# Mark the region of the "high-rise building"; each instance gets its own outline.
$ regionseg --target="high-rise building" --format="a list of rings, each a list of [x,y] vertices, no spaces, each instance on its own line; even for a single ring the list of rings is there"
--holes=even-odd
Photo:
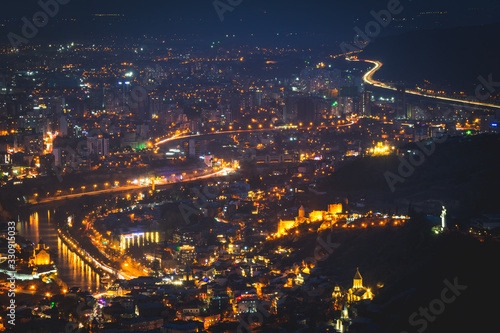
[[[53,148],[52,153],[54,156],[54,162],[55,166],[59,166],[63,165],[63,148]]]
[[[183,149],[186,156],[193,157],[197,157],[201,156],[202,153],[201,148],[201,142],[197,140],[191,139],[190,140],[184,141],[183,144]]]
[[[0,73],[0,94],[8,94],[12,93],[12,76],[9,74]]]
[[[359,94],[357,86],[352,85],[350,86],[344,86],[340,88],[339,95],[339,110],[340,114],[349,114],[353,113],[357,111],[358,100]]]
[[[59,131],[58,131],[61,136],[63,136],[63,137],[68,135],[68,122],[66,116],[61,116],[59,119]]]
[[[89,107],[91,111],[100,110],[105,110],[106,95],[106,91],[104,87],[103,88],[99,88],[91,89],[89,92],[89,97],[88,101],[89,103]]]
[[[406,107],[405,92],[405,88],[402,84],[397,86],[396,101],[396,118],[399,119],[405,119],[406,113]]]
[[[351,97],[350,97],[343,96],[339,97],[338,107],[338,111],[339,115],[341,115],[350,114],[354,112],[355,107],[354,103],[354,99]]]
[[[262,106],[263,92],[260,90],[256,90],[254,93],[254,106],[256,107],[260,107]]]
[[[283,114],[283,120],[286,124],[287,123],[296,119],[297,115],[297,98],[293,96],[285,95],[284,101]]]
[[[143,138],[148,138],[149,132],[149,125],[147,124],[141,124],[137,126],[137,132],[138,132],[140,137]]]
[[[411,106],[413,105],[409,103],[406,106],[406,119],[413,120],[415,120],[415,107]]]
[[[230,107],[231,117],[233,122],[237,122],[241,120],[242,116],[241,109],[240,96],[239,92],[232,92],[230,96]]]
[[[109,153],[109,139],[100,137],[87,137],[87,150],[89,155],[94,155],[107,156]]]
[[[371,95],[372,93],[368,91],[366,91],[362,93],[361,98],[361,108],[360,112],[362,116],[370,116],[371,114]]]
[[[317,119],[316,114],[316,107],[315,103],[313,99],[309,97],[301,97],[297,102],[297,119],[299,122],[308,123],[313,122]]]

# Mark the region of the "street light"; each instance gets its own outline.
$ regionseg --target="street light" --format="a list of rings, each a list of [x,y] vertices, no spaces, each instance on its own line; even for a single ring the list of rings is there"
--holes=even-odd
[[[70,188],[71,195],[73,192],[74,188]]]

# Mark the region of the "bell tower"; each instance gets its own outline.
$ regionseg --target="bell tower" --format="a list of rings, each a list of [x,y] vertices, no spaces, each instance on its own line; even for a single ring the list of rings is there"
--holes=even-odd
[[[357,268],[357,271],[354,277],[353,282],[353,289],[362,288],[363,288],[362,282],[362,278],[359,272],[359,268]]]

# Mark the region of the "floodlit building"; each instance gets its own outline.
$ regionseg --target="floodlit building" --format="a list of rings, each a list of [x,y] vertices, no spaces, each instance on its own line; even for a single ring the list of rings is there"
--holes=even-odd
[[[43,241],[44,240],[40,240],[38,245],[37,246],[33,251],[33,256],[29,258],[29,265],[32,266],[37,266],[48,265],[51,263],[50,256],[48,249]]]
[[[155,243],[159,243],[160,239],[159,238],[159,232],[157,231],[149,232],[145,232],[138,230],[135,231],[121,234],[119,237],[119,245],[121,250],[124,251],[129,248],[133,246],[139,247]]]
[[[359,269],[357,269],[356,273],[353,280],[353,287],[349,289],[348,294],[348,301],[351,302],[355,302],[368,299],[371,300],[373,299],[373,294],[369,288],[364,288],[362,278],[359,272]]]
[[[311,223],[325,221],[319,228],[320,229],[330,228],[330,225],[338,220],[339,216],[342,212],[342,203],[337,203],[328,205],[328,211],[311,211],[306,219],[304,206],[299,207],[298,216],[293,220],[280,220],[278,227],[278,235],[284,235],[288,229],[294,228],[304,223]]]

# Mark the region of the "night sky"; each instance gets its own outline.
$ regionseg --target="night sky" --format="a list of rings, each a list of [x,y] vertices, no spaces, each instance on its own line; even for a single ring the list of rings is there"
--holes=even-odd
[[[181,32],[217,34],[230,33],[313,33],[326,34],[341,38],[348,34],[352,34],[353,28],[358,25],[362,27],[371,19],[370,10],[378,11],[387,8],[387,1],[360,0],[346,1],[318,0],[303,1],[267,0],[244,0],[230,12],[225,12],[223,23],[219,19],[212,0],[185,0],[181,1],[161,0],[73,0],[61,7],[59,13],[53,21],[57,21],[66,18],[78,18],[84,27],[91,22],[92,14],[123,14],[127,21],[123,28],[125,33],[137,31],[152,33],[177,33]],[[438,11],[446,11],[447,15],[439,18],[442,27],[491,23],[498,21],[500,10],[500,2],[492,0],[464,1],[438,0],[402,0],[401,5],[405,8],[399,16],[412,20],[419,12]],[[3,3],[0,17],[11,19],[10,23],[20,25],[22,16],[30,17],[40,9],[36,0],[25,0],[16,2]],[[385,33],[391,33],[391,29],[386,29]],[[226,4],[228,0],[220,0]]]

